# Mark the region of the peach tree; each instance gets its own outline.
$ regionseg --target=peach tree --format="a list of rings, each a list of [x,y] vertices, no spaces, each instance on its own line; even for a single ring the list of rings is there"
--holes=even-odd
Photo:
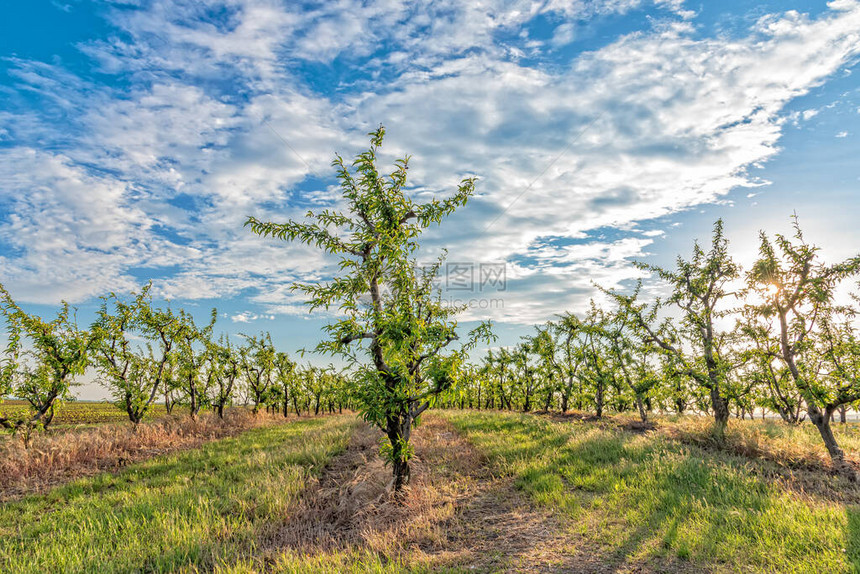
[[[325,327],[326,338],[315,347],[318,352],[343,356],[353,366],[352,391],[365,419],[382,430],[388,438],[381,451],[393,469],[393,487],[396,493],[409,481],[410,433],[416,420],[455,382],[467,353],[478,341],[491,339],[490,323],[481,324],[455,349],[451,344],[458,340],[456,314],[463,308],[444,304],[435,281],[443,259],[428,267],[418,267],[415,256],[421,233],[465,204],[474,191],[475,178],[465,178],[451,197],[418,204],[405,193],[409,157],[398,159],[392,172],[384,175],[377,166],[377,152],[385,132],[381,126],[371,135],[370,149],[358,155],[349,167],[339,154],[334,161],[343,197],[344,209],[309,212],[305,221],[263,222],[251,216],[246,223],[256,234],[313,245],[338,258],[339,273],[327,282],[293,285],[306,295],[311,310],[337,308],[342,316]]]

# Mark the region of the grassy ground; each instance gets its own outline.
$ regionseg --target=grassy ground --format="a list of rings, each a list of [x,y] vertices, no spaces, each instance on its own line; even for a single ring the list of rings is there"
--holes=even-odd
[[[790,468],[807,467],[831,468],[830,460],[818,431],[811,423],[807,422],[791,426],[776,418],[764,419],[746,420],[731,419],[727,429],[724,446],[739,454],[765,458]],[[674,437],[703,446],[714,446],[712,432],[713,422],[710,417],[698,416],[670,416],[654,418],[658,426]],[[833,422],[832,427],[837,440],[849,460],[860,466],[860,426],[856,423],[841,424]],[[629,416],[619,417],[631,420]]]
[[[260,529],[285,519],[311,476],[319,471],[332,456],[343,450],[356,423],[353,417],[333,417],[307,420],[251,430],[237,437],[209,443],[203,447],[133,465],[118,474],[105,473],[60,487],[47,493],[0,505],[0,572],[138,572],[210,571],[224,564],[233,566],[253,556]]]
[[[255,414],[240,407],[226,410],[223,419],[208,411],[193,419],[187,415],[166,415],[134,427],[128,423],[111,423],[67,430],[34,433],[28,443],[7,434],[0,435],[0,503],[32,494],[43,492],[76,479],[95,475],[105,471],[117,471],[130,464],[173,452],[195,448],[209,441],[236,436],[253,428],[286,422],[281,415]]]
[[[697,421],[662,421],[656,430],[632,432],[620,418],[596,422],[497,412],[444,411],[427,415],[414,434],[413,478],[402,505],[389,495],[390,471],[377,456],[380,433],[349,416],[308,419],[258,428],[190,450],[131,465],[116,474],[105,473],[0,506],[0,572],[218,572],[222,573],[581,572],[860,572],[860,489],[829,476],[822,468],[792,468],[779,463],[779,445],[807,431],[770,422],[736,423],[732,445],[754,443],[775,457],[717,451],[703,439]],[[813,439],[788,453],[790,459],[816,450]],[[846,446],[852,445],[854,429],[840,429]]]
[[[443,414],[468,440],[489,457],[499,472],[516,476],[516,484],[538,504],[563,514],[574,524],[583,544],[603,556],[608,563],[642,562],[655,557],[673,557],[717,571],[803,572],[807,571],[840,572],[860,571],[860,512],[851,505],[791,491],[754,467],[768,462],[755,462],[746,457],[709,451],[679,443],[659,433],[636,434],[615,427],[575,421],[558,421],[531,415],[451,411]],[[804,433],[798,429],[778,430],[767,424],[762,432]]]

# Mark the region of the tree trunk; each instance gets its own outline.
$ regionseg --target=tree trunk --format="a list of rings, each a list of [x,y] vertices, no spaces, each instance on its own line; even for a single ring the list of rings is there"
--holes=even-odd
[[[504,391],[504,387],[503,378],[500,378],[498,387],[499,391],[500,403],[501,409],[506,409],[510,410],[510,404]]]
[[[836,472],[837,472],[852,482],[857,482],[859,477],[853,466],[844,458],[844,451],[839,447],[831,428],[830,423],[833,413],[837,407],[827,407],[823,413],[816,406],[808,407],[808,412],[810,419],[818,429],[827,449]]]
[[[42,420],[43,429],[47,429],[51,423],[55,414],[54,407],[53,403],[46,412]]]
[[[196,390],[192,387],[189,392],[190,398],[190,415],[192,419],[196,419],[199,408]]]
[[[714,430],[714,434],[717,439],[721,441],[724,437],[726,428],[730,414],[728,400],[718,394],[719,392],[715,386],[710,392],[715,423]]]
[[[408,484],[410,477],[410,470],[408,461],[400,459],[393,461],[393,490],[396,492],[400,492],[404,486]]]
[[[602,418],[603,413],[604,401],[604,392],[603,385],[599,384],[596,392],[595,399],[596,414],[597,418]]]
[[[838,444],[833,434],[830,422],[834,412],[837,407],[833,406],[826,407],[823,411],[818,407],[814,405],[809,405],[807,410],[810,420],[817,428],[820,434],[829,454],[835,470],[853,481],[857,481],[857,475],[851,465],[845,461],[844,453]]]
[[[409,411],[398,416],[389,416],[387,420],[387,435],[392,448],[391,460],[393,473],[393,492],[398,493],[409,483],[410,477],[410,470],[408,462],[408,455],[407,450],[411,432],[412,418]]]
[[[547,395],[544,405],[544,409],[543,410],[547,412],[549,411],[550,404],[551,404],[554,397],[554,391],[550,391]]]
[[[647,422],[647,413],[645,407],[644,401],[642,400],[641,395],[637,393],[635,396],[637,405],[640,415],[642,422]]]

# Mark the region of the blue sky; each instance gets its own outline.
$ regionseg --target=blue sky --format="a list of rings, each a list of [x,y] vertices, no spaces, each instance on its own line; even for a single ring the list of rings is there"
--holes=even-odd
[[[813,2],[562,1],[410,2],[341,0],[319,3],[267,0],[114,2],[35,1],[3,3],[0,17],[0,280],[28,309],[49,315],[62,298],[77,306],[82,323],[90,320],[101,294],[130,291],[151,277],[158,294],[204,316],[213,305],[221,310],[220,328],[227,333],[271,331],[278,345],[289,351],[314,344],[327,317],[308,314],[289,286],[294,280],[321,280],[331,275],[335,263],[311,249],[257,238],[241,227],[247,214],[275,220],[300,217],[307,209],[338,205],[330,164],[335,151],[349,157],[367,146],[366,133],[381,123],[387,127],[384,162],[411,153],[411,191],[418,199],[451,193],[462,176],[478,175],[478,197],[425,239],[424,256],[430,258],[445,247],[452,262],[506,265],[506,288],[448,292],[449,297],[473,301],[465,320],[494,319],[504,345],[561,311],[585,309],[596,283],[618,287],[636,279],[631,258],[669,264],[697,238],[706,239],[714,220],[722,216],[737,257],[744,264],[753,261],[758,229],[787,232],[789,217],[796,210],[808,235],[831,258],[847,256],[858,246],[860,98],[860,4],[852,0]]]

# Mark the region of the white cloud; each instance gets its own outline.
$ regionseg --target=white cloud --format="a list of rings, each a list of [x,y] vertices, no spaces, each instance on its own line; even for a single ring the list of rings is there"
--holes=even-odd
[[[0,225],[0,239],[16,251],[0,257],[0,278],[25,300],[82,299],[135,284],[130,268],[154,269],[159,293],[176,298],[246,297],[270,313],[305,314],[300,297],[287,289],[293,280],[326,278],[334,264],[313,249],[257,238],[241,227],[247,214],[278,220],[301,216],[307,208],[336,203],[328,165],[335,150],[348,157],[367,144],[364,133],[384,121],[389,132],[382,158],[413,154],[410,177],[422,199],[454,190],[461,176],[479,174],[479,196],[441,228],[428,231],[427,255],[447,245],[452,261],[509,261],[510,281],[500,319],[531,322],[586,303],[593,280],[612,287],[637,276],[626,261],[642,255],[659,231],[638,232],[636,223],[720,200],[734,187],[764,185],[747,171],[776,154],[785,123],[815,117],[815,108],[785,118],[784,105],[827,79],[857,55],[860,11],[856,2],[840,1],[816,20],[795,12],[762,17],[746,37],[701,38],[692,13],[679,1],[658,2],[663,11],[654,24],[568,62],[525,66],[524,56],[541,57],[542,46],[524,30],[506,45],[497,41],[498,34],[518,31],[540,14],[553,22],[557,47],[575,40],[572,21],[644,7],[642,2],[492,2],[484,6],[467,3],[330,2],[303,13],[296,4],[262,0],[232,0],[223,4],[230,17],[220,24],[202,17],[203,4],[159,0],[137,10],[117,10],[110,18],[124,33],[84,46],[104,73],[121,75],[127,86],[96,86],[52,65],[14,61],[16,88],[49,100],[66,118],[61,130],[47,113],[0,113],[3,141],[28,142],[5,148],[0,157],[0,203],[13,217]],[[326,65],[338,58],[361,62],[368,73],[327,88],[306,83],[300,67]],[[590,234],[601,227],[623,230],[607,240]],[[251,311],[230,318],[250,321]]]
[[[250,311],[244,311],[230,316],[231,321],[235,323],[249,323],[254,322],[260,320],[274,320],[275,316],[270,314],[268,315],[262,315],[254,313]]]
[[[574,40],[574,26],[572,22],[565,22],[556,27],[551,38],[550,43],[552,46],[558,48],[566,45],[570,43]]]
[[[820,110],[812,109],[808,109],[801,112],[801,116],[804,121],[807,121],[818,114]]]
[[[421,187],[449,190],[457,173],[478,172],[483,197],[469,209],[482,211],[485,217],[457,218],[458,230],[437,235],[459,259],[471,257],[506,258],[526,251],[542,236],[566,237],[604,226],[622,226],[717,200],[734,187],[763,184],[747,174],[747,168],[774,156],[782,130],[781,110],[786,103],[819,83],[857,55],[860,11],[854,9],[814,21],[795,13],[761,19],[756,34],[737,40],[694,39],[690,26],[677,24],[654,34],[633,34],[595,52],[582,56],[565,74],[555,75],[478,54],[443,64],[422,77],[404,77],[391,94],[357,100],[358,117],[387,117],[396,148],[414,153],[413,174]],[[482,231],[487,219],[499,218],[486,235]],[[548,252],[538,255],[551,262]],[[499,208],[511,207],[499,216]]]

